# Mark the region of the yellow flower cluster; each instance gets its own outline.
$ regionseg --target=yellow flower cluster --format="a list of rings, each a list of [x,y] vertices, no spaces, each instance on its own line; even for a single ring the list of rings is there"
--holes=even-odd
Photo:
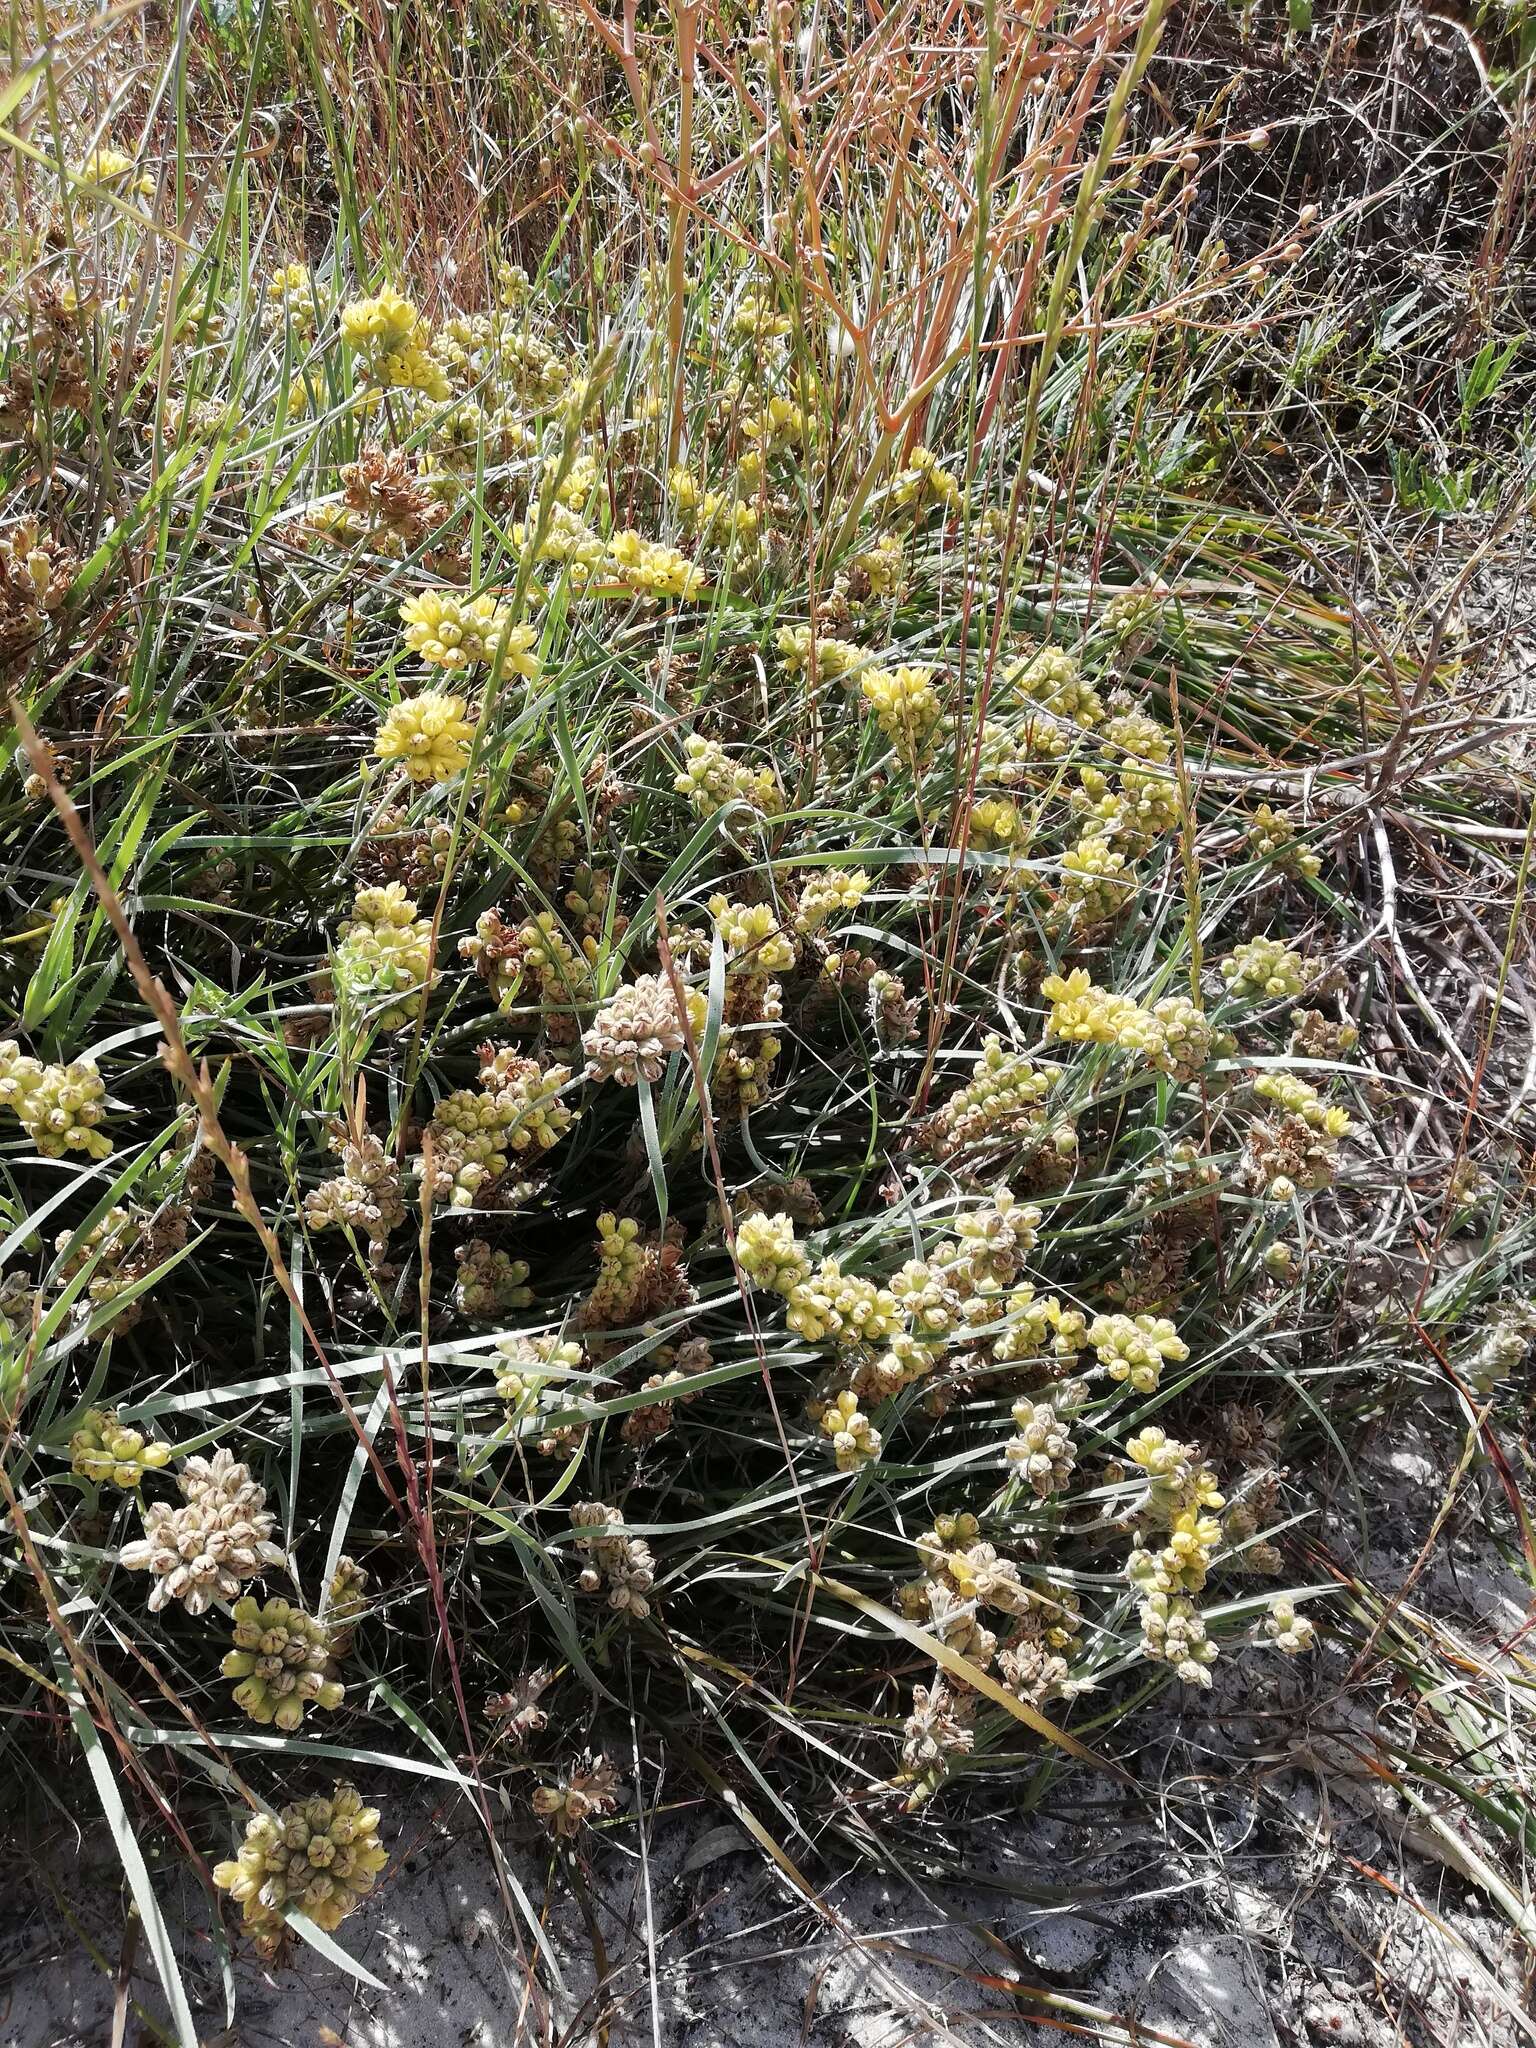
[[[1130,997],[1096,988],[1085,970],[1076,968],[1069,976],[1051,975],[1041,985],[1041,994],[1053,1004],[1047,1024],[1047,1037],[1078,1043],[1114,1044],[1140,1055],[1154,1066],[1178,1079],[1192,1079],[1203,1070],[1210,1053],[1211,1034],[1203,1014],[1190,997],[1165,996],[1148,1011]]]
[[[1043,1129],[1047,1120],[1043,1105],[1061,1071],[1053,1066],[1037,1067],[1026,1055],[1005,1050],[998,1036],[989,1034],[973,1067],[970,1080],[948,1097],[932,1119],[932,1144],[939,1157],[947,1157],[978,1145]]]
[[[707,907],[725,944],[728,964],[758,976],[792,968],[797,957],[793,937],[781,927],[775,908],[769,903],[746,904],[721,894],[710,897]]]
[[[869,652],[853,643],[827,635],[815,634],[814,639],[814,665],[818,681],[842,680],[853,677],[862,669],[868,667],[873,658]],[[809,674],[812,666],[813,634],[809,626],[781,627],[776,634],[775,645],[779,657],[790,677]]]
[[[1112,1381],[1128,1383],[1136,1393],[1147,1394],[1157,1390],[1163,1362],[1180,1363],[1189,1356],[1188,1348],[1179,1338],[1174,1324],[1166,1318],[1118,1313],[1096,1316],[1087,1333],[1088,1342]]]
[[[930,449],[920,445],[913,449],[907,465],[896,477],[891,488],[891,502],[898,508],[918,515],[941,508],[947,511],[957,508],[961,500],[960,485]]]
[[[673,598],[690,598],[704,587],[705,577],[681,551],[665,543],[649,540],[632,529],[614,535],[607,547],[607,568],[626,587],[640,595]]]
[[[866,548],[854,553],[849,564],[850,583],[857,578],[862,585],[859,595],[884,598],[899,596],[906,579],[906,553],[900,537],[893,532],[878,537]]]
[[[379,1811],[365,1807],[353,1787],[338,1783],[329,1798],[315,1798],[289,1805],[276,1814],[256,1814],[249,1823],[237,1858],[215,1865],[213,1881],[241,1904],[245,1926],[265,1952],[274,1953],[285,1933],[285,1908],[298,1908],[321,1929],[331,1933],[371,1889],[389,1857],[378,1839]]]
[[[1078,968],[1067,977],[1052,974],[1041,983],[1041,993],[1052,1005],[1046,1028],[1047,1037],[1074,1043],[1117,1044],[1139,1049],[1145,1013],[1132,998],[1095,987],[1086,970]]]
[[[433,402],[447,401],[452,389],[442,365],[432,353],[430,330],[413,302],[390,287],[378,294],[349,302],[339,313],[342,340],[358,355],[369,377],[378,385],[420,392]]]
[[[234,1688],[233,1700],[255,1722],[291,1733],[299,1728],[309,1706],[332,1712],[343,1703],[344,1686],[330,1675],[332,1647],[329,1629],[283,1598],[262,1602],[245,1595],[232,1604],[233,1648],[222,1660],[222,1675],[242,1681]]]
[[[1138,761],[1165,764],[1170,759],[1172,744],[1168,730],[1144,711],[1133,707],[1116,711],[1104,720],[1100,736],[1109,744]]]
[[[21,1052],[17,1040],[0,1040],[0,1105],[12,1111],[45,1158],[61,1158],[69,1150],[83,1151],[92,1159],[105,1159],[113,1150],[111,1139],[98,1128],[105,1115],[105,1088],[93,1059],[83,1058],[64,1064],[46,1064]]]
[[[922,750],[940,720],[942,708],[934,680],[938,672],[933,665],[902,665],[892,670],[873,669],[860,679],[861,693],[872,706],[881,729],[888,739],[910,759]]]
[[[1296,821],[1287,811],[1275,809],[1266,803],[1260,805],[1248,824],[1247,836],[1250,849],[1256,858],[1271,861],[1283,872],[1296,878],[1313,878],[1321,872],[1322,861],[1317,852],[1298,844]]]
[[[969,840],[971,845],[982,851],[1003,851],[1013,855],[1023,855],[1029,843],[1030,831],[1024,816],[1011,800],[985,797],[972,805],[969,814]]]
[[[821,1414],[820,1429],[831,1441],[836,1467],[839,1472],[850,1473],[879,1458],[882,1447],[881,1435],[860,1410],[858,1394],[844,1389]]]
[[[1263,1100],[1274,1103],[1286,1114],[1300,1118],[1309,1128],[1336,1139],[1349,1134],[1353,1127],[1351,1118],[1342,1107],[1326,1105],[1315,1086],[1300,1075],[1277,1070],[1263,1073],[1254,1081],[1254,1093]]]
[[[731,804],[741,804],[765,816],[777,816],[784,808],[783,793],[772,767],[754,769],[731,758],[720,742],[692,734],[685,743],[685,763],[672,785],[677,793],[686,797],[697,815],[706,819]]]
[[[650,1267],[638,1220],[631,1217],[620,1219],[610,1211],[598,1216],[598,1273],[586,1305],[585,1315],[588,1325],[608,1328],[625,1326],[638,1306],[650,1278]]]
[[[376,1021],[384,1031],[400,1030],[415,1021],[436,978],[431,961],[431,919],[418,915],[418,907],[398,882],[358,890],[351,918],[341,925],[334,960],[334,980],[338,996],[368,1010],[382,1003]]]
[[[1145,851],[1157,838],[1178,828],[1182,817],[1178,789],[1171,774],[1144,766],[1129,758],[1123,762],[1114,784],[1100,769],[1089,765],[1080,771],[1080,782],[1094,832],[1137,852]]]
[[[864,869],[829,868],[806,875],[800,887],[794,921],[795,930],[804,937],[817,932],[834,916],[857,909],[871,886],[871,878]]]
[[[1129,901],[1136,885],[1127,871],[1127,856],[1099,834],[1088,833],[1062,855],[1062,904],[1078,925],[1092,927],[1112,921]]]
[[[1093,687],[1082,679],[1076,658],[1064,650],[1045,647],[1028,660],[1006,671],[1004,684],[1057,716],[1089,729],[1096,727],[1104,717],[1103,705]]]
[[[1128,1456],[1147,1477],[1148,1495],[1141,1511],[1159,1526],[1170,1527],[1179,1513],[1192,1506],[1202,1510],[1218,1510],[1225,1505],[1213,1471],[1205,1464],[1197,1447],[1169,1437],[1159,1425],[1146,1425],[1125,1443]]]
[[[566,570],[573,586],[582,589],[600,580],[608,564],[608,549],[602,537],[573,511],[557,502],[551,508],[547,525],[539,538],[536,559],[558,564]],[[526,522],[516,522],[512,528],[513,541],[521,548],[532,546],[535,529]]]
[[[312,272],[303,262],[294,262],[280,268],[268,278],[265,294],[284,310],[299,329],[307,329],[313,325],[317,311]]]
[[[175,1453],[171,1444],[146,1437],[142,1432],[120,1423],[115,1410],[91,1409],[69,1440],[71,1470],[100,1484],[111,1484],[126,1491],[138,1488],[147,1473],[164,1469]]]
[[[583,940],[580,950],[574,947],[551,911],[543,911],[520,927],[517,936],[524,965],[537,981],[541,1003],[558,1010],[586,1002],[592,994],[592,963],[597,951],[596,941],[590,937]],[[569,1022],[569,1036],[576,1036],[575,1023]],[[546,1032],[552,1027],[546,1018]]]
[[[1304,958],[1282,942],[1268,937],[1260,937],[1238,945],[1233,953],[1221,960],[1220,969],[1234,997],[1270,1000],[1301,995],[1313,973]]]
[[[811,1343],[831,1342],[842,1346],[882,1342],[902,1330],[902,1308],[890,1290],[860,1276],[843,1274],[839,1260],[824,1257],[817,1272],[795,1282],[786,1295],[786,1325]]]
[[[741,431],[744,438],[757,444],[762,453],[780,452],[801,446],[805,435],[805,416],[799,404],[784,395],[777,394],[770,396],[762,411],[744,413],[741,420]]]
[[[1010,1294],[1006,1309],[1006,1326],[993,1342],[992,1355],[1000,1365],[1066,1360],[1076,1356],[1087,1343],[1087,1319],[1081,1311],[1064,1307],[1055,1294],[1039,1295],[1032,1283],[1025,1283]]]
[[[100,144],[72,175],[77,188],[86,188],[81,196],[90,197],[92,187],[96,191],[115,187],[142,197],[151,197],[155,189],[154,179],[146,171],[138,172],[134,159],[110,146]]]
[[[433,1197],[457,1208],[473,1207],[507,1172],[514,1158],[545,1153],[559,1144],[580,1116],[560,1098],[572,1077],[572,1069],[562,1065],[545,1066],[510,1049],[481,1048],[480,1088],[455,1090],[439,1101],[426,1128],[422,1154],[417,1163],[418,1178],[429,1179]]]
[[[434,691],[425,691],[393,708],[378,729],[373,753],[382,760],[398,762],[413,782],[443,784],[455,779],[467,764],[474,728],[467,718],[464,699]]]
[[[532,624],[513,625],[509,608],[486,593],[470,598],[452,589],[433,589],[405,600],[399,608],[407,647],[428,664],[450,669],[492,663],[500,676],[517,675],[532,681],[542,672],[537,650],[538,631]]]
[[[791,1218],[784,1214],[753,1213],[742,1219],[736,1231],[735,1254],[742,1271],[754,1285],[784,1295],[804,1280],[809,1271],[809,1263],[798,1243]]]

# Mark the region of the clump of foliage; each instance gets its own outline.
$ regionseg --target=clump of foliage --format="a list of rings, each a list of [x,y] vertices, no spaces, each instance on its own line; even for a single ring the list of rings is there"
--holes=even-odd
[[[335,1755],[445,1757],[475,1800],[505,1785],[568,1846],[617,1809],[619,1772],[580,1744],[616,1699],[692,1744],[707,1783],[761,1789],[742,1742],[776,1732],[781,1810],[824,1812],[868,1854],[999,1774],[1038,1789],[1154,1685],[1208,1686],[1217,1660],[1307,1652],[1328,1590],[1291,1532],[1310,1504],[1290,1447],[1428,1377],[1529,1254],[1495,1077],[1443,1128],[1428,1100],[1471,1063],[1431,1009],[1405,1030],[1362,864],[1406,838],[1403,779],[1418,765],[1413,842],[1506,896],[1523,875],[1519,829],[1457,836],[1480,802],[1433,740],[1455,669],[1359,635],[1280,528],[1239,503],[1175,501],[1206,472],[1157,462],[1160,341],[1190,322],[1177,389],[1199,412],[1209,334],[1240,335],[1322,228],[1293,208],[1256,278],[1180,225],[1202,166],[1257,147],[1247,130],[1131,146],[1125,110],[1156,44],[1160,9],[1085,16],[1083,59],[1051,66],[1028,25],[975,9],[933,53],[914,28],[740,34],[686,6],[637,53],[594,8],[544,27],[598,73],[545,132],[578,178],[583,207],[447,285],[344,197],[318,237],[240,113],[212,210],[188,204],[185,133],[151,110],[140,143],[79,156],[36,56],[21,103],[45,164],[23,181],[18,303],[0,357],[16,513],[0,542],[0,647],[19,756],[4,805],[16,1017],[1,1048],[4,1498],[20,1543],[5,1590],[16,1708],[68,1719],[99,1764],[108,1728],[146,1797],[168,1743],[184,1766],[177,1825],[216,1859],[244,1793],[243,1848],[213,1871],[266,1951],[358,1907],[388,1854],[390,1784],[334,1786]],[[1437,1248],[1414,1304],[1352,1294],[1350,1246],[1401,1172],[1407,1127],[1421,1145],[1409,1186]],[[871,119],[842,78],[881,65]]]

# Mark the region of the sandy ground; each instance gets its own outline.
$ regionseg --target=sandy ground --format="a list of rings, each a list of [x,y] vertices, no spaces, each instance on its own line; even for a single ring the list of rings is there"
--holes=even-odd
[[[1468,2048],[1536,2041],[1522,1994],[1532,1955],[1447,1847],[1363,1763],[1394,1704],[1380,1684],[1348,1687],[1344,1649],[1327,1644],[1311,1661],[1234,1660],[1208,1695],[1168,1697],[1136,1722],[1135,1794],[1070,1780],[1052,1807],[1025,1819],[1001,1807],[930,1811],[968,1873],[963,1885],[818,1872],[823,1901],[813,1907],[720,1814],[672,1804],[682,1788],[640,1775],[647,1825],[635,1809],[583,1859],[584,1904],[550,1879],[549,1856],[519,1820],[507,1817],[506,1860],[541,1918],[549,1950],[534,1996],[483,1842],[462,1806],[438,1806],[399,1779],[388,1801],[395,1857],[378,1898],[344,1926],[345,1945],[383,1988],[354,1982],[305,1952],[278,1971],[241,1956],[227,1987],[194,1888],[168,1870],[158,1889],[180,1945],[202,2039],[249,2048],[512,2048],[559,2042],[567,2048],[901,2048],[916,2042],[1060,2043],[1066,2021],[1089,2039],[1247,2048],[1306,2042],[1373,2048],[1404,2042]],[[8,1895],[0,1940],[4,2048],[108,2048],[124,1919],[111,1864],[82,1862],[62,1838]],[[1412,1596],[1485,1653],[1529,1618],[1529,1586],[1504,1564],[1487,1498],[1472,1497],[1454,1517]],[[1366,1465],[1378,1584],[1407,1572],[1443,1492],[1441,1452],[1400,1435]],[[132,1997],[159,2011],[153,1978],[141,1961]],[[1350,1526],[1342,1515],[1328,1539],[1343,1550]]]

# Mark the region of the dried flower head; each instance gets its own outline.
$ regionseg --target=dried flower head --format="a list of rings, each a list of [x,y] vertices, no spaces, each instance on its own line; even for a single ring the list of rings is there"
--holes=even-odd
[[[152,1613],[178,1599],[193,1616],[205,1612],[217,1599],[234,1600],[244,1581],[284,1562],[284,1553],[271,1539],[276,1519],[267,1509],[265,1491],[228,1449],[220,1449],[210,1458],[189,1458],[177,1479],[185,1504],[174,1508],[158,1502],[143,1510],[144,1537],[123,1547],[119,1561],[125,1569],[150,1571],[155,1577],[147,1602]]]
[[[592,1080],[612,1080],[633,1087],[641,1076],[653,1084],[659,1080],[670,1056],[684,1048],[690,1028],[697,1043],[703,1034],[708,1003],[702,991],[686,990],[687,1030],[670,977],[663,975],[643,975],[620,988],[596,1014],[582,1041],[588,1061],[587,1077]]]

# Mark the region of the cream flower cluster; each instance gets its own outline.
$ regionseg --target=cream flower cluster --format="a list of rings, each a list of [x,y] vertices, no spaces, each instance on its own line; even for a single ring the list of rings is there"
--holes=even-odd
[[[1076,1446],[1069,1424],[1072,1382],[1058,1386],[1052,1399],[1022,1397],[1013,1403],[1012,1417],[1016,1433],[1006,1447],[1007,1461],[1042,1500],[1066,1488],[1076,1465]]]
[[[809,1271],[809,1262],[798,1243],[792,1219],[786,1214],[753,1213],[743,1218],[737,1228],[735,1240],[736,1258],[742,1270],[754,1285],[782,1295],[787,1294],[806,1277]]]
[[[1061,864],[1062,904],[1075,925],[1087,928],[1112,921],[1128,903],[1135,888],[1125,852],[1112,845],[1102,834],[1089,832],[1063,854]]]
[[[1273,862],[1281,871],[1299,879],[1311,879],[1320,873],[1323,861],[1317,853],[1299,843],[1296,823],[1290,813],[1262,803],[1248,823],[1247,836],[1250,849],[1257,858]]]
[[[589,1595],[605,1593],[608,1607],[634,1621],[643,1620],[650,1613],[655,1579],[655,1561],[647,1543],[624,1532],[622,1510],[604,1503],[577,1503],[570,1512],[578,1533],[574,1541],[587,1560],[578,1580],[578,1589]]]
[[[1264,1622],[1264,1635],[1275,1647],[1287,1655],[1303,1654],[1314,1646],[1316,1635],[1315,1627],[1310,1619],[1297,1612],[1293,1601],[1285,1596],[1278,1596],[1269,1602]]]
[[[406,1220],[398,1166],[376,1133],[352,1134],[344,1123],[332,1126],[329,1143],[341,1155],[342,1173],[320,1184],[305,1196],[305,1219],[311,1229],[346,1227],[365,1237],[377,1258],[392,1231]]]
[[[455,1250],[457,1274],[454,1292],[455,1305],[461,1313],[473,1319],[488,1320],[529,1304],[534,1296],[527,1285],[532,1269],[527,1261],[513,1258],[505,1249],[480,1238],[470,1238]]]
[[[1194,1446],[1172,1439],[1158,1426],[1146,1426],[1125,1446],[1133,1463],[1146,1475],[1147,1489],[1135,1513],[1136,1543],[1127,1564],[1127,1577],[1139,1593],[1143,1654],[1170,1664],[1183,1682],[1209,1686],[1209,1668],[1218,1655],[1193,1602],[1203,1588],[1214,1554],[1224,1535],[1218,1512],[1225,1504],[1215,1477]]]
[[[584,1353],[579,1341],[547,1335],[530,1339],[516,1333],[497,1339],[496,1390],[519,1437],[532,1440],[540,1456],[572,1456],[586,1436],[586,1425],[579,1421],[556,1424],[552,1418],[572,1406],[571,1381],[583,1371]]]
[[[1053,1066],[1037,1067],[1026,1055],[1005,1050],[997,1035],[988,1034],[968,1081],[948,1097],[932,1119],[931,1142],[939,1157],[949,1157],[985,1143],[1013,1138],[1044,1129],[1048,1121],[1044,1105],[1061,1071]]]

